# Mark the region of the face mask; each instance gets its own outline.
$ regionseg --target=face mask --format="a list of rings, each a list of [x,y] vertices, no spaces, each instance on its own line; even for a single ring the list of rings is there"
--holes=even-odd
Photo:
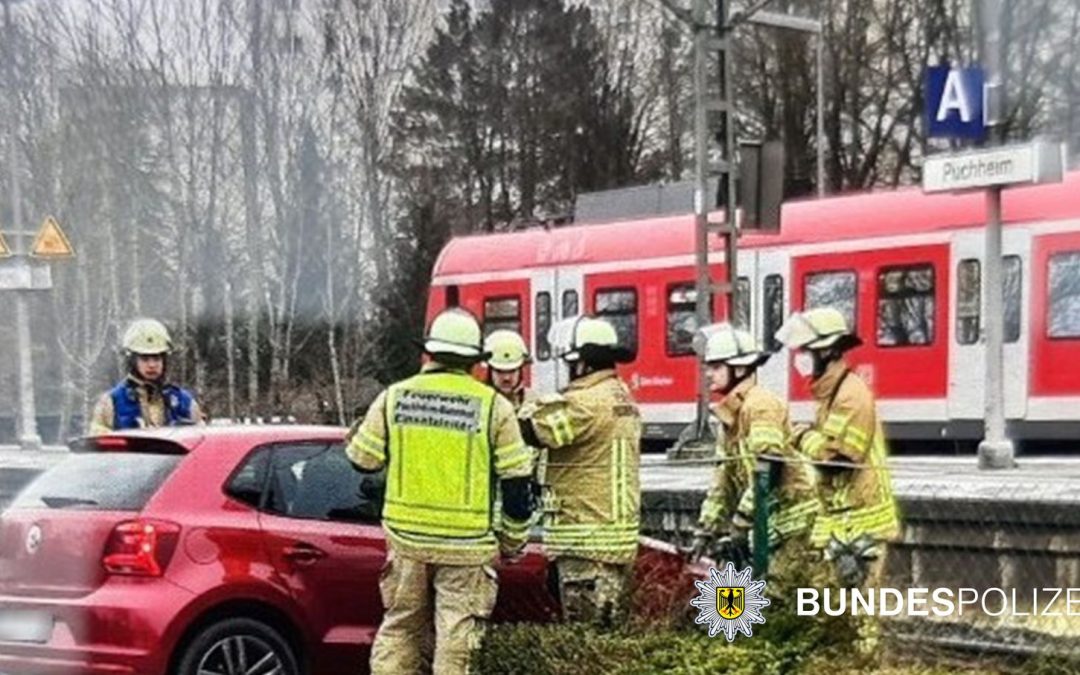
[[[808,352],[798,352],[794,357],[794,368],[803,378],[810,377],[814,371],[814,360],[812,355]]]

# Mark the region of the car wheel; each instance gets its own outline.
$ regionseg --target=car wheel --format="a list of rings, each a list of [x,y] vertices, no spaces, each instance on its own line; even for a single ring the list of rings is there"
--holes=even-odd
[[[259,621],[245,618],[231,618],[211,625],[198,633],[186,647],[175,675],[300,675],[295,652],[276,630]]]

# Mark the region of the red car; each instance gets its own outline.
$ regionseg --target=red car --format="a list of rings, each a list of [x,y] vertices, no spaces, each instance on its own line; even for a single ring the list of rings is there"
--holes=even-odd
[[[377,581],[385,559],[385,540],[379,521],[383,477],[355,471],[344,454],[341,428],[300,427],[188,428],[117,434],[81,442],[71,456],[36,479],[17,497],[0,519],[0,673],[35,673],[320,674],[362,672],[383,611]],[[549,621],[559,614],[548,585],[547,562],[532,545],[524,558],[500,568],[501,585],[495,620]],[[652,549],[650,574],[682,571],[673,550],[665,553]]]

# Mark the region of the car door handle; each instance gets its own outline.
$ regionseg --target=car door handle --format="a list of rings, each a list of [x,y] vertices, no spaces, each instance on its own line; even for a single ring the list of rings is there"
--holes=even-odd
[[[311,564],[326,557],[326,553],[320,549],[312,545],[304,543],[300,543],[285,548],[284,553],[284,557],[289,560],[298,564]]]

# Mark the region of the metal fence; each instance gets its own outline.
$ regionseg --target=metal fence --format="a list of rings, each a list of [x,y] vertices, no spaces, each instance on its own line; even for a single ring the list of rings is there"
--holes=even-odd
[[[1032,657],[1062,657],[1080,663],[1080,480],[1076,478],[1080,462],[1060,460],[1043,464],[1029,460],[1026,471],[979,474],[942,470],[932,460],[919,472],[906,472],[901,482],[889,476],[902,519],[900,534],[888,544],[880,589],[888,589],[890,610],[903,598],[903,611],[880,619],[887,648],[917,651],[932,647],[958,653],[964,661],[984,659],[1026,660]],[[705,492],[701,488],[646,491],[643,497],[643,533],[684,547],[689,547]],[[724,459],[669,462],[666,466],[685,466],[697,474],[713,471]],[[917,616],[908,611],[913,588],[916,602]],[[766,518],[774,515],[766,509],[756,512]],[[935,600],[935,591],[939,600],[952,600],[952,607]],[[880,612],[880,592],[873,596]]]

